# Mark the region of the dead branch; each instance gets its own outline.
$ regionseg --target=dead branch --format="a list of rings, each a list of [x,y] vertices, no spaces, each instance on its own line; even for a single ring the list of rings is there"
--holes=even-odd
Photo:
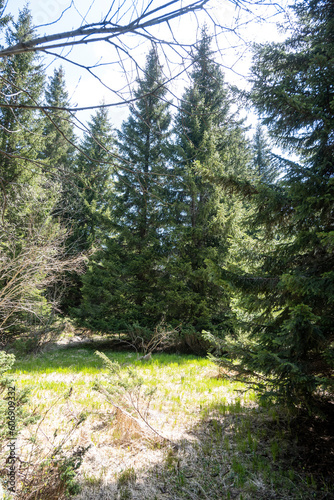
[[[136,19],[125,25],[115,24],[105,19],[101,22],[97,23],[83,25],[76,29],[61,33],[56,33],[35,38],[21,42],[13,46],[5,48],[0,51],[0,57],[5,57],[33,51],[42,51],[52,49],[104,41],[108,42],[113,38],[126,34],[134,34],[146,36],[145,29],[169,22],[173,19],[178,18],[186,14],[204,9],[209,0],[198,0],[186,6],[182,6],[181,0],[172,0],[151,10],[145,9]],[[168,11],[169,7],[179,4],[179,7],[174,10]],[[104,35],[99,37],[96,35]]]

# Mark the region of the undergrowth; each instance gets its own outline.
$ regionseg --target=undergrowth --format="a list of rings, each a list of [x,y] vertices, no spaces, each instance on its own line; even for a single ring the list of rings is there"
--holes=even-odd
[[[136,353],[106,351],[99,357],[94,354],[94,349],[82,348],[63,349],[20,359],[15,364],[13,374],[20,389],[30,386],[31,402],[45,409],[44,432],[55,433],[60,441],[68,433],[66,415],[78,418],[84,417],[68,441],[73,450],[86,450],[78,463],[71,454],[58,457],[57,467],[67,486],[66,493],[79,500],[102,498],[150,500],[175,499],[282,499],[333,499],[333,492],[329,478],[319,470],[308,468],[305,458],[307,452],[296,431],[295,418],[276,406],[259,404],[256,395],[242,384],[229,382],[209,359],[188,355],[153,354],[149,360],[138,360]],[[147,422],[165,441],[154,439],[132,422],[140,421],[140,413],[144,414]],[[66,402],[66,411],[57,404],[48,412],[51,398],[61,397],[65,389],[71,393]],[[39,455],[47,446],[47,440],[39,443]],[[30,436],[35,433],[37,422],[29,427]],[[75,492],[76,484],[82,488],[82,493]],[[123,418],[127,412],[133,417]],[[22,441],[22,454],[26,444]]]

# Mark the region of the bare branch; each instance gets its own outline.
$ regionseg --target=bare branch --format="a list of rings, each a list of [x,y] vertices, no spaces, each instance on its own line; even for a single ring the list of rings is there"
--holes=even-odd
[[[142,31],[149,27],[153,27],[180,17],[191,12],[202,10],[209,0],[198,0],[184,7],[180,7],[167,13],[166,9],[177,4],[181,4],[180,0],[172,0],[150,11],[144,10],[144,12],[131,22],[123,26],[106,21],[90,24],[83,25],[76,29],[61,33],[56,33],[31,39],[6,48],[0,51],[0,57],[10,56],[26,52],[37,51],[42,51],[69,46],[80,45],[104,40],[107,41],[118,36],[131,33],[132,34],[143,35]],[[96,35],[104,35],[101,37],[96,37]],[[151,18],[158,13],[158,16]]]

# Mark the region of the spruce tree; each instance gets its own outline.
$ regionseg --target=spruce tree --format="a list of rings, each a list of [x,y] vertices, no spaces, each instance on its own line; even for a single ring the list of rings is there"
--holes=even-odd
[[[6,5],[6,0],[0,0],[0,10],[2,18],[1,16],[0,19],[0,31],[2,30],[7,26],[11,19],[11,15],[3,15],[7,4]]]
[[[256,174],[260,181],[271,184],[270,183],[274,182],[278,175],[279,168],[278,161],[275,162],[275,158],[271,151],[268,141],[263,128],[260,123],[257,123],[256,130],[253,139],[253,167]]]
[[[20,241],[25,238],[29,221],[33,220],[35,225],[41,223],[45,218],[43,207],[45,200],[43,192],[43,186],[44,180],[41,165],[33,163],[38,159],[39,152],[43,147],[42,127],[39,113],[31,109],[0,107],[0,149],[1,207],[2,222],[7,225],[8,238],[14,239],[16,244],[20,245]],[[39,101],[42,95],[44,80],[44,75],[38,57],[31,53],[14,56],[1,61],[0,68],[1,79],[0,86],[6,104],[15,106],[34,105]],[[6,40],[8,44],[14,44],[19,41],[31,38],[33,34],[32,18],[29,10],[26,6],[19,14],[16,22],[12,21],[6,30]],[[8,248],[8,242],[2,241]]]
[[[82,311],[87,325],[106,331],[125,328],[139,322],[141,327],[153,327],[162,319],[163,311],[159,308],[162,292],[159,286],[160,275],[162,270],[160,265],[162,256],[166,250],[164,242],[168,231],[168,187],[167,182],[169,158],[169,149],[168,142],[170,118],[162,70],[156,49],[152,48],[147,57],[144,76],[138,79],[135,92],[136,102],[130,109],[130,115],[118,133],[118,146],[121,159],[116,180],[112,211],[113,231],[102,253],[93,261],[84,281],[85,285],[83,289],[84,299]]]
[[[74,160],[75,156],[75,137],[70,113],[64,109],[47,110],[47,116],[45,117],[44,134],[45,139],[42,157],[46,159],[46,163],[49,163],[48,168],[64,185],[66,181],[62,180],[66,173],[73,171]],[[47,106],[51,106],[55,108],[68,108],[70,104],[66,87],[64,70],[61,66],[59,69],[55,69],[52,77],[49,77],[49,82],[45,92],[45,101]]]
[[[334,43],[334,4],[327,0],[309,0],[305,2],[298,2],[293,9],[296,16],[294,30],[285,42],[266,44],[257,48],[254,61],[252,98],[272,136],[283,149],[300,160],[281,159],[286,174],[276,185],[259,187],[253,191],[258,205],[255,220],[256,226],[263,225],[266,229],[268,249],[258,259],[260,266],[257,273],[234,278],[249,298],[249,311],[253,314],[249,344],[242,340],[228,353],[227,358],[234,354],[241,362],[241,371],[260,373],[265,382],[261,387],[266,394],[282,398],[287,404],[310,406],[316,397],[333,388],[334,353],[333,348],[334,261],[333,188],[334,166],[333,143],[334,115],[333,63]]]
[[[54,209],[54,216],[71,232],[78,208],[79,203],[78,178],[75,170],[76,150],[76,139],[71,114],[65,109],[71,106],[66,88],[64,69],[62,67],[54,70],[53,76],[49,77],[49,82],[45,90],[45,99],[46,105],[55,108],[64,108],[62,109],[49,109],[44,117],[44,127],[43,131],[44,141],[44,147],[40,154],[46,165],[47,176],[58,184],[59,196],[57,203]],[[69,249],[71,254],[76,252]]]
[[[0,110],[0,120],[1,124],[0,141],[2,153],[0,160],[0,172],[3,190],[13,190],[14,183],[28,181],[34,174],[35,170],[32,166],[31,161],[37,158],[38,152],[42,149],[43,141],[41,131],[41,122],[33,110],[24,108],[2,108]],[[44,75],[37,56],[33,53],[22,53],[2,61],[0,66],[1,78],[1,92],[5,96],[6,104],[13,105],[36,105],[41,96],[44,82]],[[13,22],[6,32],[6,44],[14,45],[20,41],[31,38],[33,34],[32,18],[29,10],[26,6],[19,14],[17,22]]]
[[[44,147],[40,155],[46,165],[47,177],[57,184],[59,195],[53,210],[53,216],[66,230],[68,238],[65,243],[67,255],[73,257],[78,251],[73,244],[72,236],[79,205],[78,177],[75,171],[76,147],[76,141],[71,114],[65,109],[71,106],[66,88],[64,69],[60,67],[55,69],[45,90],[45,102],[47,106],[64,109],[48,109],[44,118],[44,127],[43,131],[44,141]],[[74,290],[77,294],[79,276],[74,272],[67,272],[60,280],[63,284],[55,283],[48,291],[48,296],[57,297],[61,311],[68,312],[68,305]]]
[[[230,98],[223,74],[218,65],[213,59],[210,37],[204,27],[201,39],[195,47],[190,85],[183,96],[176,120],[175,130],[176,138],[176,170],[179,180],[177,225],[174,232],[176,246],[168,264],[168,271],[172,285],[167,295],[168,305],[167,319],[175,323],[181,323],[188,344],[194,349],[203,350],[206,346],[202,343],[201,334],[203,329],[209,329],[220,336],[231,330],[233,321],[229,303],[230,297],[222,284],[220,270],[227,257],[229,249],[229,240],[233,233],[235,206],[231,197],[224,196],[222,189],[208,178],[215,172],[243,171],[248,160],[247,148],[241,125],[233,119],[230,110]]]
[[[111,223],[110,219],[113,179],[113,174],[115,167],[115,140],[112,126],[106,108],[100,107],[91,118],[88,124],[79,148],[73,168],[69,169],[70,175],[68,184],[66,186],[66,195],[71,197],[71,201],[65,213],[67,217],[67,224],[71,232],[66,242],[68,250],[71,254],[98,252],[104,243],[111,230]],[[81,290],[83,277],[75,272],[67,276],[68,284],[62,304],[62,310],[67,313],[72,308],[78,307],[82,298]],[[71,313],[75,314],[74,309]]]
[[[57,187],[45,174],[40,154],[44,147],[43,122],[39,113],[28,107],[41,103],[44,81],[44,74],[38,58],[34,53],[22,53],[3,60],[0,67],[1,79],[1,91],[5,101],[11,108],[0,107],[0,148],[2,152],[0,159],[0,169],[2,204],[1,209],[1,237],[0,250],[2,263],[0,277],[1,311],[1,326],[6,333],[23,334],[26,329],[30,333],[38,330],[44,319],[52,313],[44,295],[46,274],[54,267],[62,236],[60,228],[50,215],[58,198]],[[9,26],[6,35],[7,43],[11,45],[33,38],[34,32],[30,11],[26,7],[19,12],[18,19]]]
[[[115,139],[112,126],[106,108],[100,107],[91,118],[81,144],[74,171],[77,177],[76,184],[80,197],[78,211],[75,217],[75,225],[72,240],[79,250],[87,250],[95,246],[99,247],[110,229],[110,202],[113,182],[112,178],[116,163],[115,148]]]

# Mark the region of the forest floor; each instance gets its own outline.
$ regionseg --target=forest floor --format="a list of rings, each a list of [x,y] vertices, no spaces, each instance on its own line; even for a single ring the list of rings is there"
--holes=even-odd
[[[231,383],[209,359],[189,355],[153,354],[150,360],[138,360],[136,353],[111,350],[102,343],[73,343],[57,347],[40,354],[17,359],[14,370],[17,388],[31,388],[30,403],[42,417],[21,431],[17,444],[18,454],[22,464],[35,462],[35,473],[48,458],[56,454],[80,454],[80,450],[87,448],[75,479],[81,486],[81,492],[74,495],[75,500],[112,500],[243,499],[314,499],[321,500],[334,498],[332,482],[333,439],[328,426],[322,420],[310,422],[290,416],[276,406],[259,404],[255,393],[239,383]],[[107,371],[100,358],[95,353],[96,348],[121,365],[120,374],[129,382],[113,397],[119,406],[117,410],[103,392],[96,390],[96,382],[103,385]],[[30,489],[35,488],[35,496],[22,493],[22,497],[37,500],[50,500],[63,498],[63,490],[51,487],[52,475],[50,471],[42,489],[37,480],[30,482]],[[145,390],[155,389],[147,415],[147,424],[138,417],[135,406],[144,414],[146,405]],[[143,382],[138,403],[138,386],[130,383],[128,367],[133,368],[132,377],[140,376]],[[65,479],[69,485],[73,479],[68,473]],[[138,420],[131,419],[123,410],[133,414]],[[129,404],[129,394],[135,404]]]

